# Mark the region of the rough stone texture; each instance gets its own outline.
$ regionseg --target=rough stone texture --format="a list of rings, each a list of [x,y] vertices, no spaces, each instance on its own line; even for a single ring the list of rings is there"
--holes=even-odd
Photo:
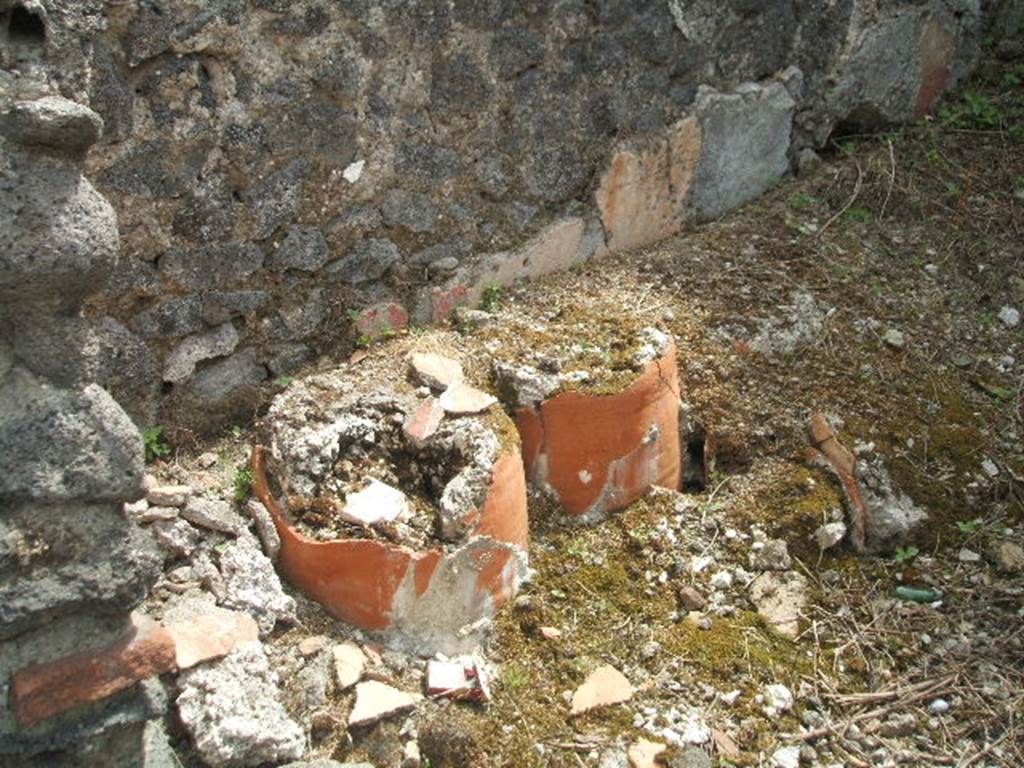
[[[198,363],[204,360],[229,355],[236,347],[240,337],[232,324],[226,323],[204,334],[188,337],[179,344],[167,359],[163,373],[163,381],[177,383],[190,377]]]
[[[456,304],[477,302],[487,284],[540,274],[674,233],[688,217],[712,216],[752,198],[777,180],[801,152],[825,145],[838,124],[871,127],[912,118],[930,108],[970,65],[983,25],[977,3],[923,0],[913,3],[839,2],[720,3],[713,0],[522,4],[417,0],[400,7],[394,3],[216,2],[198,14],[190,1],[115,6],[84,0],[68,8],[55,0],[37,0],[47,17],[47,43],[30,54],[34,66],[0,95],[8,142],[37,157],[94,141],[99,118],[81,108],[51,99],[15,107],[38,96],[86,95],[106,129],[88,160],[89,174],[118,209],[124,255],[100,308],[124,327],[138,331],[152,358],[145,387],[139,371],[124,388],[138,413],[171,422],[177,393],[161,400],[158,381],[174,343],[245,315],[239,347],[256,349],[256,363],[286,369],[274,362],[281,341],[302,341],[305,361],[379,330],[351,327],[338,319],[387,302],[408,308],[418,321],[445,319]],[[59,162],[4,182],[33,202],[0,230],[38,232],[13,251],[0,247],[0,274],[39,251],[52,225],[32,211],[53,209],[60,185],[77,188],[71,197],[59,197],[66,214],[54,226],[75,229],[75,221],[103,204]],[[312,315],[300,339],[273,338],[265,331],[279,309],[298,295],[331,284],[325,302],[338,309]],[[51,277],[84,293],[111,261],[83,262],[73,247],[50,248]],[[255,399],[254,377],[229,377],[197,390],[191,408],[206,409],[206,423],[215,428],[224,396]],[[566,230],[548,253],[526,265],[524,244],[544,240],[547,228],[578,215],[585,223],[577,255]],[[109,226],[81,232],[97,240],[113,240],[113,216]],[[1018,29],[1019,18],[1001,7],[999,29]],[[35,282],[34,291],[57,287],[49,277]],[[13,68],[14,58],[0,57],[0,67]]]
[[[39,145],[75,154],[82,154],[98,140],[103,126],[102,119],[89,108],[58,96],[52,96],[32,101],[17,102],[10,111],[0,117],[0,133],[15,143],[31,146]]]
[[[11,322],[15,308],[23,310],[29,302],[41,302],[48,311],[67,310],[78,305],[85,296],[99,288],[117,261],[118,239],[117,221],[113,208],[77,170],[59,166],[32,167],[22,160],[14,174],[0,178],[0,319]]]
[[[300,727],[289,718],[280,702],[277,675],[271,668],[262,646],[258,641],[242,645],[222,660],[190,671],[178,678],[181,690],[176,703],[183,725],[193,740],[200,757],[211,766],[246,766],[294,760],[302,756],[305,745],[304,733]]]
[[[697,97],[697,110],[700,117],[702,148],[693,185],[692,207],[700,216],[713,217],[752,200],[770,188],[788,169],[787,155],[790,145],[790,130],[795,104],[785,87],[778,82],[765,85],[745,84],[732,93],[723,94],[708,88],[702,88]]]
[[[159,572],[159,559],[148,538],[126,517],[125,504],[144,495],[141,436],[127,415],[96,381],[118,367],[118,356],[105,353],[130,332],[104,317],[87,323],[81,317],[83,301],[101,285],[118,263],[118,230],[113,208],[82,176],[81,161],[98,136],[102,120],[87,107],[47,95],[30,54],[19,41],[24,76],[16,85],[0,71],[0,320],[5,341],[0,346],[0,628],[0,680],[34,663],[36,673],[15,676],[14,719],[5,694],[0,711],[0,760],[5,764],[132,764],[141,759],[146,719],[160,715],[165,705],[134,682],[174,666],[173,648],[163,636],[121,647],[121,652],[82,659],[68,656],[123,640],[128,613],[142,601]],[[127,352],[140,379],[127,389],[142,392],[152,379],[152,357]],[[54,30],[49,39],[57,47],[68,46],[67,30]],[[96,32],[90,24],[81,24],[72,35]],[[68,56],[66,66],[82,66],[82,57]],[[0,63],[6,69],[10,60],[6,45]]]
[[[32,499],[43,503],[86,498],[93,501],[134,500],[142,496],[142,441],[137,429],[108,394],[97,385],[90,385],[80,392],[55,389],[24,372],[16,372],[4,383],[0,403],[0,500]]]
[[[250,537],[241,537],[224,548],[219,557],[220,571],[224,580],[224,596],[221,602],[227,607],[246,611],[255,617],[259,626],[261,637],[270,634],[278,620],[294,624],[296,607],[294,600],[283,592],[280,581],[271,562],[260,550]]]

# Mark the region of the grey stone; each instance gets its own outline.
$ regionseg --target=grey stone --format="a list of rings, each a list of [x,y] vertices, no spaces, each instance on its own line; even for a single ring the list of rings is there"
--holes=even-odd
[[[364,205],[366,206],[355,206],[347,209],[329,224],[331,231],[340,229],[363,233],[373,230],[381,226],[383,222],[380,210],[375,206]]]
[[[258,537],[263,547],[264,552],[272,562],[276,562],[280,551],[281,541],[277,529],[269,512],[262,502],[255,499],[251,499],[246,502],[245,508],[247,513],[254,523]]]
[[[89,108],[59,96],[49,96],[33,101],[20,101],[0,117],[0,133],[12,141],[25,145],[45,147],[74,154],[84,154],[98,139],[103,127],[103,122],[99,115]]]
[[[308,711],[324,706],[327,701],[333,674],[332,653],[321,651],[308,660],[302,668],[294,677],[291,687],[304,707]]]
[[[181,517],[200,527],[237,536],[246,527],[244,520],[232,507],[228,502],[217,499],[211,499],[200,497],[191,497],[180,512]]]
[[[702,86],[697,98],[697,109],[703,136],[702,150],[690,196],[691,204],[701,216],[712,217],[750,201],[762,194],[788,171],[788,153],[791,126],[795,102],[781,83],[769,83],[764,85],[745,84],[727,95]]]
[[[159,383],[154,375],[156,364],[154,357],[142,340],[112,318],[86,319],[76,317],[56,316],[48,318],[31,317],[27,327],[18,324],[13,341],[19,357],[27,368],[57,386],[73,389],[94,382],[107,389],[122,406],[135,404],[152,398]]]
[[[294,600],[284,593],[279,579],[270,560],[263,554],[250,536],[243,536],[229,543],[219,554],[219,567],[224,583],[224,596],[221,602],[225,607],[246,611],[252,615],[258,623],[261,637],[269,634],[279,620],[292,625],[296,621]]]
[[[550,203],[562,202],[569,199],[581,192],[586,182],[586,171],[578,147],[562,136],[543,136],[537,138],[535,148],[522,160],[521,173],[527,189],[533,196]]]
[[[462,172],[462,162],[457,152],[444,146],[422,143],[404,143],[397,146],[395,163],[396,171],[400,174],[409,176],[418,181],[433,185],[457,176]]]
[[[491,98],[492,90],[481,70],[474,61],[465,54],[459,53],[450,58],[436,61],[431,68],[431,100],[434,107],[440,114],[449,113],[468,117],[479,111]]]
[[[288,344],[270,348],[271,357],[267,362],[267,366],[273,376],[279,377],[293,373],[312,362],[315,358],[315,353],[306,344]]]
[[[400,258],[398,247],[389,240],[371,238],[362,240],[344,258],[328,266],[329,273],[337,276],[351,285],[359,285],[380,279]]]
[[[287,332],[279,335],[289,340],[300,339],[311,335],[317,331],[327,314],[326,294],[323,288],[312,289],[303,304],[282,307],[278,313],[281,320]]]
[[[444,243],[433,245],[415,253],[410,260],[414,263],[428,266],[442,260],[454,260],[457,265],[469,252],[469,244],[463,240],[454,240]]]
[[[252,210],[256,223],[255,238],[260,239],[268,237],[280,226],[292,219],[299,210],[303,193],[306,171],[306,163],[302,160],[295,160],[242,194],[243,201],[247,202]]]
[[[277,675],[272,669],[261,644],[255,641],[238,647],[224,658],[183,673],[179,679],[181,692],[176,701],[179,715],[201,758],[209,765],[228,768],[280,762],[299,758],[305,750],[305,738],[302,728],[289,718],[280,700]]]
[[[876,551],[888,551],[907,542],[919,526],[929,519],[927,513],[915,504],[912,498],[893,488],[892,481],[880,457],[859,462],[859,475],[863,500],[867,509],[866,540],[869,549]]]
[[[47,502],[86,499],[96,501],[129,501],[143,497],[143,445],[139,432],[114,400],[98,385],[90,385],[77,392],[52,388],[24,372],[15,371],[6,380],[0,396],[0,499],[31,499]]]
[[[232,194],[232,187],[229,179],[221,174],[214,174],[203,179],[185,199],[183,204],[174,215],[171,226],[173,234],[200,243],[231,239],[238,216],[239,206]]]
[[[504,400],[515,408],[533,408],[545,400],[561,385],[558,375],[545,373],[531,366],[496,362],[493,366],[498,389]]]
[[[60,617],[80,610],[98,615],[124,614],[141,602],[159,573],[159,558],[148,537],[138,528],[130,523],[119,505],[79,504],[69,506],[30,505],[7,506],[0,521],[0,641]]]
[[[159,680],[153,679],[103,700],[76,708],[69,713],[28,729],[0,730],[0,765],[22,768],[78,768],[82,766],[115,765],[131,768],[164,768],[158,763],[151,765],[144,763],[146,723],[162,716],[167,710],[167,697]]]
[[[202,399],[214,399],[219,398],[242,386],[258,384],[267,378],[267,370],[258,362],[256,350],[250,348],[237,353],[223,361],[215,363],[197,372],[192,379],[191,390]]]
[[[545,53],[544,39],[532,30],[515,27],[499,29],[493,36],[490,56],[492,64],[499,75],[504,78],[510,78],[543,62]]]
[[[118,245],[117,221],[112,207],[76,170],[36,165],[0,178],[0,318],[21,315],[28,306],[39,305],[47,311],[64,310],[78,306],[84,297],[98,289],[117,261]]]
[[[168,357],[164,364],[163,380],[172,383],[179,383],[187,379],[193,374],[196,364],[202,361],[231,354],[239,343],[239,334],[231,323],[226,323],[201,335],[186,337]]]
[[[147,528],[156,544],[165,554],[169,559],[190,558],[202,543],[202,537],[198,530],[186,521],[176,517],[174,519],[165,521],[161,520],[155,521]]]
[[[486,156],[478,161],[475,167],[475,176],[485,195],[492,199],[499,200],[503,198],[509,190],[509,179],[504,167],[502,160],[499,156]]]
[[[182,336],[199,330],[204,327],[201,302],[199,296],[189,296],[181,298],[174,298],[163,301],[136,316],[134,320],[134,327],[142,336],[150,338],[164,338]]]
[[[309,272],[314,272],[323,266],[328,260],[327,244],[320,230],[315,227],[303,225],[295,225],[290,227],[284,241],[268,262],[268,268],[277,271],[292,269]]]
[[[201,302],[200,316],[205,323],[212,325],[219,325],[235,318],[254,314],[270,300],[270,294],[262,290],[252,290],[248,291],[231,291],[213,292],[202,295]]]
[[[173,249],[159,259],[159,271],[186,287],[197,291],[224,285],[231,285],[250,275],[263,265],[264,257],[262,250],[253,243],[227,243],[201,247],[194,249]]]
[[[791,565],[791,560],[786,542],[780,539],[772,539],[765,542],[762,548],[753,550],[749,557],[750,566],[753,570],[762,571],[784,571],[789,569]]]
[[[416,233],[431,233],[436,229],[437,209],[428,195],[400,189],[390,190],[385,196],[381,208],[385,225],[389,227],[396,228],[400,227]]]
[[[697,747],[690,746],[677,753],[670,757],[667,763],[668,768],[712,768],[713,763],[709,755],[703,750]]]

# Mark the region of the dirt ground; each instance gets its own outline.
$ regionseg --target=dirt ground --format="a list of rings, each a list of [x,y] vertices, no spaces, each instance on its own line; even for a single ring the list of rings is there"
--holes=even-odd
[[[416,717],[424,765],[617,767],[640,737],[666,744],[668,765],[782,766],[786,747],[798,747],[801,766],[1022,766],[1024,759],[1024,567],[998,555],[1001,544],[1024,545],[1024,322],[1010,328],[1011,309],[1024,309],[1024,67],[994,67],[968,86],[934,119],[890,133],[838,137],[820,166],[747,207],[652,247],[488,297],[506,312],[526,304],[591,301],[598,320],[602,306],[620,306],[675,333],[690,434],[712,445],[705,480],[681,492],[659,492],[594,527],[565,526],[543,497],[531,499],[531,582],[500,616],[486,655],[496,672],[489,704],[430,702]],[[808,415],[827,413],[844,445],[887,466],[896,490],[909,496],[930,518],[911,538],[870,555],[856,555],[847,544],[822,552],[809,536],[845,503],[835,478],[805,461]],[[808,579],[808,600],[795,641],[777,636],[759,617],[743,584],[755,528],[787,542],[794,569]],[[613,664],[637,690],[628,703],[570,719],[566,696],[600,664]],[[314,739],[323,757],[389,763],[380,744],[397,727],[389,723],[351,743],[327,729]],[[711,600],[702,625],[689,620],[676,594],[690,586]],[[932,588],[939,599],[921,604],[896,597],[900,585]],[[793,693],[793,706],[771,709],[764,686],[782,684]],[[695,724],[705,737],[671,742]],[[711,557],[711,567],[694,572],[697,557]],[[561,639],[546,639],[540,627],[558,628]],[[712,579],[723,570],[735,576],[728,585]]]

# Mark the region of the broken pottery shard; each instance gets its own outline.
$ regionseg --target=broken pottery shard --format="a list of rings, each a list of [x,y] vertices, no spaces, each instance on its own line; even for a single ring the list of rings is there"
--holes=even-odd
[[[819,413],[811,414],[809,427],[814,447],[809,454],[811,458],[829,467],[839,479],[850,508],[852,524],[850,534],[852,543],[858,552],[863,552],[865,548],[866,529],[868,514],[856,476],[856,460],[852,453],[840,443],[824,415]]]
[[[415,374],[422,383],[434,389],[442,390],[462,381],[464,376],[462,366],[457,360],[433,353],[413,353],[410,358],[410,363]]]
[[[366,488],[347,497],[346,503],[339,513],[341,519],[354,524],[368,526],[391,522],[409,516],[410,510],[406,496],[399,490],[372,478]]]
[[[446,413],[457,415],[468,415],[481,413],[497,403],[496,398],[474,387],[463,382],[456,382],[443,393],[440,398],[440,404]]]
[[[630,747],[628,751],[628,757],[631,768],[655,768],[658,764],[657,757],[667,750],[665,745],[641,738],[638,742]]]
[[[332,650],[335,678],[338,689],[342,691],[346,690],[361,680],[366,662],[366,658],[362,650],[355,644],[346,642],[334,646]]]
[[[623,674],[613,667],[606,665],[600,667],[590,674],[586,680],[573,694],[571,705],[571,715],[575,716],[593,709],[612,705],[628,701],[633,695],[633,688],[629,681]]]
[[[464,657],[451,661],[430,660],[427,667],[426,689],[429,696],[443,696],[457,700],[486,701],[489,697],[489,691],[481,663],[473,657]]]
[[[356,685],[356,702],[349,719],[349,728],[368,725],[388,717],[408,711],[416,706],[421,697],[415,694],[408,693],[376,681],[367,681]]]
[[[326,646],[327,639],[324,635],[315,635],[303,639],[298,645],[298,650],[301,656],[305,657],[316,656]]]
[[[133,615],[133,635],[114,645],[87,651],[65,658],[21,669],[13,675],[11,700],[18,723],[28,726],[77,706],[107,698],[147,678],[170,671],[175,665],[174,641],[165,629],[141,615]]]
[[[553,627],[545,626],[538,629],[543,637],[548,640],[557,640],[561,638],[563,633],[560,629]]]
[[[759,614],[777,633],[794,640],[799,632],[799,620],[806,603],[807,579],[797,572],[766,572],[754,579],[750,586],[750,598],[757,608]]]
[[[240,645],[256,640],[258,636],[258,626],[253,618],[245,613],[224,609],[212,608],[208,614],[195,617],[186,621],[174,623],[167,627],[167,631],[174,641],[176,665],[179,670],[189,669],[199,663],[224,656]]]
[[[406,421],[403,427],[404,436],[416,447],[421,447],[436,432],[444,417],[445,411],[437,399],[431,397],[424,400],[417,409]]]

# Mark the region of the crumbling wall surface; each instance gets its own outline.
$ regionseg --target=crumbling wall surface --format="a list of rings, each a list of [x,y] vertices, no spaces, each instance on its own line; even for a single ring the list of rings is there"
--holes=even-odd
[[[671,235],[688,219],[715,216],[765,191],[807,150],[824,144],[838,124],[873,127],[919,116],[966,70],[978,42],[981,10],[972,0],[557,0],[553,2],[498,0],[151,0],[136,2],[0,0],[6,45],[0,51],[0,98],[58,92],[86,102],[104,119],[103,137],[86,170],[117,211],[123,255],[105,292],[87,305],[91,323],[23,337],[30,348],[73,336],[87,354],[45,372],[66,381],[87,376],[106,384],[137,421],[203,425],[230,418],[273,380],[396,324],[444,319],[455,305],[476,300],[487,285],[535,275]]]
[[[158,682],[136,687],[107,700],[43,722],[27,722],[11,710],[10,684],[12,671],[114,643],[131,634],[130,610],[143,600],[157,574],[159,563],[152,546],[126,516],[123,504],[143,495],[142,441],[132,421],[103,388],[87,381],[85,354],[77,343],[86,324],[79,315],[84,298],[99,287],[117,263],[118,243],[114,210],[82,175],[82,156],[99,135],[101,120],[92,110],[59,97],[17,101],[0,119],[6,150],[0,182],[0,681],[0,765],[57,765],[54,750],[72,765],[99,764],[99,754],[124,756],[123,765],[131,765],[129,754],[141,752],[146,720],[160,714],[167,703]],[[53,326],[64,330],[27,354],[26,338],[44,337]]]

